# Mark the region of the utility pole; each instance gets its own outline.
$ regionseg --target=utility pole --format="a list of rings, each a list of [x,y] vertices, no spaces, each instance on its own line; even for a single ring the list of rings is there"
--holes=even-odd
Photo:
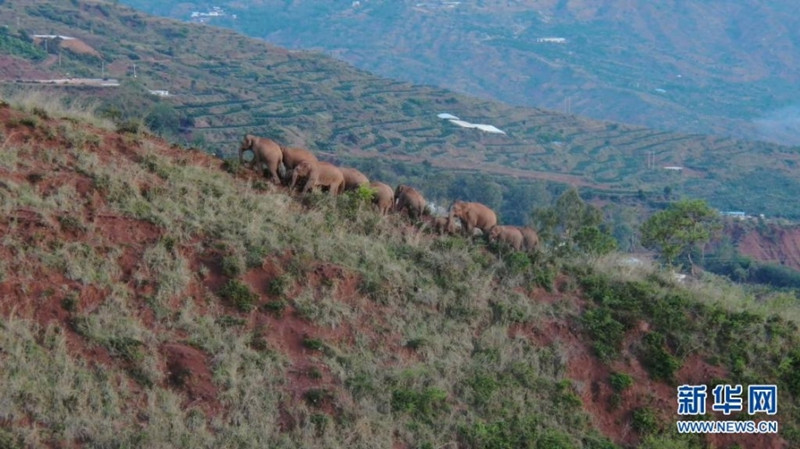
[[[102,75],[101,78],[104,79],[105,79],[104,62],[105,61],[101,61],[101,71]]]

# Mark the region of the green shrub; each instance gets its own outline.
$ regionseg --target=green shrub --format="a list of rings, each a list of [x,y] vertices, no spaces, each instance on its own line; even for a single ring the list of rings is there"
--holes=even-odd
[[[247,321],[241,318],[229,315],[224,315],[216,319],[216,323],[220,326],[224,328],[241,326],[245,324]]]
[[[635,431],[643,435],[653,434],[659,431],[660,427],[658,418],[654,411],[647,407],[636,408],[632,413],[632,426]]]
[[[307,348],[312,350],[319,351],[323,351],[326,347],[323,341],[319,339],[307,337],[304,337],[302,341],[302,345]]]
[[[609,382],[615,392],[620,393],[627,389],[633,385],[633,379],[629,374],[613,372],[611,373],[609,378]]]
[[[583,405],[580,397],[575,391],[572,383],[569,379],[565,379],[558,382],[552,396],[555,404],[557,404],[567,410],[572,410],[580,408]]]
[[[70,312],[74,312],[77,310],[78,300],[77,294],[71,293],[64,297],[61,301],[61,305],[64,310]]]
[[[505,264],[511,274],[516,274],[523,273],[530,269],[532,265],[530,259],[526,253],[513,251],[504,258]]]
[[[284,275],[276,277],[269,282],[268,291],[271,295],[281,297],[286,295],[291,284],[291,277],[287,275]]]
[[[536,444],[536,449],[573,449],[575,447],[568,435],[554,430],[549,430],[539,437]]]
[[[139,134],[144,127],[143,122],[139,119],[129,119],[117,123],[116,128],[116,132],[120,133],[135,134]]]
[[[245,271],[245,264],[243,259],[234,253],[233,255],[225,256],[222,260],[221,266],[222,272],[225,276],[233,278],[238,276]]]
[[[333,394],[326,389],[322,388],[313,388],[306,391],[303,396],[307,403],[313,406],[318,407],[322,406],[325,402],[333,398]]]
[[[281,299],[282,300],[278,300],[272,301],[265,303],[262,307],[265,311],[272,314],[277,317],[281,317],[283,314],[287,306],[288,305],[286,301]]]
[[[665,336],[656,332],[652,332],[645,335],[643,339],[642,352],[640,360],[653,380],[660,380],[670,382],[674,380],[674,374],[680,367],[680,361],[670,354],[665,347]]]
[[[315,413],[310,416],[310,421],[314,427],[316,432],[318,436],[322,434],[328,427],[330,423],[331,419],[327,414],[321,413]]]
[[[14,434],[0,427],[0,448],[5,449],[20,449],[24,447],[20,438],[14,436]]]
[[[245,264],[249,268],[256,268],[262,266],[265,258],[269,253],[268,248],[262,245],[251,244],[246,246]]]
[[[493,422],[478,421],[470,426],[462,426],[459,432],[468,447],[478,449],[502,449],[535,448],[538,440],[539,434],[540,421],[535,415],[521,414],[514,414],[506,416]]]
[[[477,374],[467,381],[467,383],[472,390],[474,403],[481,405],[485,404],[490,400],[492,396],[498,389],[500,385],[494,377],[483,374]]]
[[[258,300],[258,295],[252,292],[247,285],[235,279],[230,279],[219,292],[219,295],[233,304],[238,309],[244,312],[248,312],[252,310]]]
[[[405,345],[406,347],[411,349],[416,350],[430,343],[424,338],[420,337],[418,338],[413,338],[408,340]]]
[[[429,387],[421,391],[417,391],[405,388],[398,388],[393,390],[391,402],[393,411],[398,412],[407,413],[421,419],[427,420],[429,422],[442,411],[446,410],[446,405],[447,393],[443,390],[433,387]]]
[[[796,348],[782,360],[780,364],[779,371],[782,379],[790,393],[796,397],[800,397],[800,349]]]
[[[143,344],[142,342],[136,339],[127,337],[111,337],[104,343],[112,356],[118,356],[128,361],[135,362],[141,360],[144,356],[140,349]]]
[[[584,329],[588,334],[592,343],[592,347],[597,356],[603,360],[608,361],[616,357],[619,351],[626,329],[623,324],[614,319],[611,312],[604,308],[594,308],[586,311],[581,318],[581,322]]]
[[[222,166],[224,170],[230,174],[235,175],[240,174],[243,170],[242,164],[238,158],[226,158],[223,162]]]

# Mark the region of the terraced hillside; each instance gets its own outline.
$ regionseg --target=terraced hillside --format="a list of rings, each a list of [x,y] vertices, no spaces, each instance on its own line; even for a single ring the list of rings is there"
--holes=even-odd
[[[797,148],[714,137],[675,134],[474,99],[443,90],[378,78],[318,54],[288,51],[220,29],[159,19],[103,1],[71,2],[37,2],[7,1],[0,5],[0,16],[5,23],[4,68],[5,80],[105,76],[122,80],[121,88],[58,88],[71,97],[105,98],[110,117],[131,116],[162,110],[153,124],[173,123],[170,131],[187,141],[221,155],[232,155],[245,131],[270,136],[288,144],[308,146],[335,160],[346,159],[374,174],[381,170],[399,178],[411,176],[433,186],[443,173],[456,173],[449,187],[432,191],[432,198],[441,197],[480,175],[477,192],[498,192],[486,201],[521,222],[536,200],[516,186],[546,181],[581,186],[604,198],[663,199],[664,192],[707,199],[714,207],[795,218],[800,216],[800,206],[794,200],[800,192]],[[27,42],[26,37],[42,30],[79,38],[103,57],[74,53],[51,42],[49,50]],[[503,135],[464,129],[435,116],[443,111],[475,123],[490,123],[507,132]],[[147,95],[147,90],[168,90],[172,96],[163,99]],[[680,172],[662,169],[666,166],[683,166]],[[9,82],[5,88],[18,88],[25,83]]]
[[[672,274],[645,265],[631,266],[625,257],[558,259],[545,248],[533,255],[506,252],[457,236],[435,236],[417,229],[401,215],[380,216],[356,196],[294,195],[247,174],[231,175],[222,160],[130,130],[118,133],[108,122],[39,105],[19,109],[0,102],[0,435],[1,447],[360,448],[521,447],[570,449],[751,447],[781,449],[800,445],[800,363],[797,301],[785,293],[760,291],[757,296],[714,278],[678,283]],[[759,417],[779,422],[779,434],[698,436],[676,435],[676,385],[686,384],[777,384],[779,414]],[[729,419],[720,413],[710,413],[702,419]]]
[[[192,12],[206,13],[208,5],[200,1],[166,2],[151,0],[126,0],[122,2],[147,12],[183,20],[203,20],[290,48],[320,50],[381,76],[442,87],[518,105],[551,108],[601,119],[619,121],[663,130],[731,136],[793,144],[800,143],[796,107],[800,97],[798,83],[798,22],[792,0],[760,1],[691,0],[667,4],[643,0],[549,0],[421,1],[374,0],[355,2],[315,2],[280,0],[220,0],[214,5],[221,8],[218,15],[191,19]]]

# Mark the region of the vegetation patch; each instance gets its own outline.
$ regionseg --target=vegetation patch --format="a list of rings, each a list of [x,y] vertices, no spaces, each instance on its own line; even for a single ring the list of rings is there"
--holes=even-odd
[[[251,291],[247,285],[235,279],[230,279],[219,292],[220,296],[228,301],[239,310],[243,312],[248,312],[254,308],[259,298],[257,294]]]

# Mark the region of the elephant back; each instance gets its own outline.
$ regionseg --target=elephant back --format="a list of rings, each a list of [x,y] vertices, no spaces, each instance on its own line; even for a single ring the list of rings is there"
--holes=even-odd
[[[309,150],[302,148],[279,146],[280,149],[283,155],[283,162],[287,169],[292,169],[303,162],[318,162],[317,157]]]
[[[346,167],[342,167],[340,170],[344,177],[346,189],[357,189],[360,185],[369,183],[369,179],[362,173],[358,170],[353,168]]]

